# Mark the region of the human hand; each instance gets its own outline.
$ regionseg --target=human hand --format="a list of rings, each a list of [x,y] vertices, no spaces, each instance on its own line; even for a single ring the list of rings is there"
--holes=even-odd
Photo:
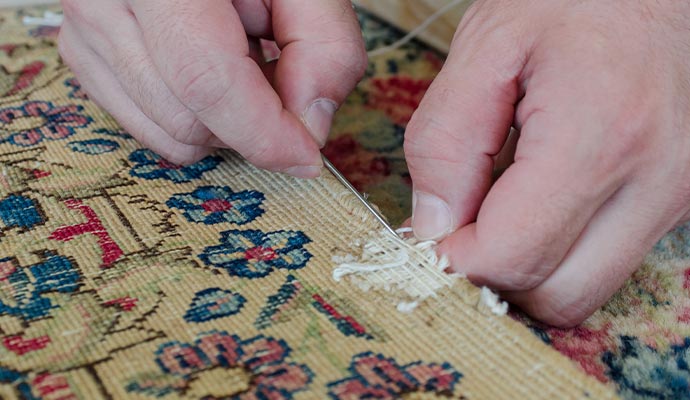
[[[479,0],[470,8],[459,26],[446,64],[430,88],[406,130],[405,150],[415,191],[412,225],[417,238],[442,240],[437,251],[448,256],[455,270],[467,273],[472,281],[500,290],[503,296],[536,318],[558,327],[578,324],[603,304],[640,265],[643,257],[665,232],[689,218],[690,200],[690,3],[668,0],[648,2],[584,1],[566,0],[538,1]],[[513,165],[491,186],[493,158],[501,149],[511,124],[521,131]]]
[[[349,0],[285,0],[279,1],[233,0],[62,0],[65,18],[59,37],[59,51],[91,98],[113,115],[124,128],[141,142],[174,163],[189,163],[200,159],[216,147],[228,147],[236,150],[249,161],[260,167],[306,178],[318,176],[322,165],[319,150],[326,140],[334,112],[363,75],[367,61],[360,29]],[[273,39],[282,51],[279,61],[266,64],[261,54],[259,38]]]

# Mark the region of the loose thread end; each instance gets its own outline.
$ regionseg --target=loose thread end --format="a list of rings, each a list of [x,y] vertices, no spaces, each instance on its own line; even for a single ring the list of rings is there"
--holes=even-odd
[[[382,231],[364,244],[361,248],[361,255],[356,258],[351,254],[333,257],[333,261],[339,265],[332,271],[333,279],[340,282],[344,276],[351,276],[352,281],[364,291],[374,288],[382,289],[399,295],[406,299],[399,301],[397,307],[398,311],[407,313],[411,312],[425,299],[429,297],[436,297],[436,292],[445,286],[451,286],[458,275],[454,274],[447,274],[443,271],[450,265],[446,257],[437,257],[434,247],[436,243],[431,241],[419,242],[412,238],[403,238],[399,236],[394,236]],[[397,231],[399,235],[406,233],[405,228]]]

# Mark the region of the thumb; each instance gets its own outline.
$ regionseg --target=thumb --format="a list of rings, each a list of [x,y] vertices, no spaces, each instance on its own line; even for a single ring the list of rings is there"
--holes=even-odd
[[[335,111],[354,88],[365,72],[367,65],[367,58],[359,25],[350,0],[287,0],[272,2],[273,33],[275,40],[281,51],[274,75],[274,85],[284,103],[285,108],[301,119],[318,144],[323,147],[327,138]]]
[[[518,79],[522,66],[519,47],[511,36],[481,27],[491,24],[475,24],[471,21],[467,24],[461,24],[444,67],[430,87],[408,125],[405,135],[405,154],[413,184],[413,208],[412,225],[415,236],[421,240],[439,240],[475,219],[482,201],[489,189],[494,162],[493,158],[502,148],[514,117],[514,111],[519,92]]]

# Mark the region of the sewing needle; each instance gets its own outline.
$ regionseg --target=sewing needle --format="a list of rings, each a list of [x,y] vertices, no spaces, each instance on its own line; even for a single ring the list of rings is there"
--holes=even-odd
[[[329,172],[341,183],[356,196],[356,197],[373,215],[383,227],[397,238],[400,238],[396,232],[386,221],[379,211],[368,202],[364,196],[359,193],[359,192],[329,160],[322,154],[324,165]]]

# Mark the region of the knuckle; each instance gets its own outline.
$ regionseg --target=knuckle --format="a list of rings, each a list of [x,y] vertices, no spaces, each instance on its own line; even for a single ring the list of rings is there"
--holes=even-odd
[[[363,42],[360,37],[359,39],[345,39],[341,41],[340,52],[344,57],[343,65],[345,70],[351,77],[357,81],[363,77],[368,67],[368,57]]]
[[[194,163],[202,159],[206,155],[192,147],[186,147],[182,148],[179,146],[172,149],[168,149],[160,148],[155,150],[162,157],[168,161],[174,164],[181,165],[189,165]]]
[[[211,133],[191,112],[185,111],[174,115],[170,120],[171,130],[169,133],[174,140],[183,144],[201,146],[207,145],[211,137]]]
[[[560,294],[551,289],[536,289],[530,296],[528,312],[531,316],[543,322],[555,327],[564,328],[571,328],[577,326],[590,316],[593,311],[587,304],[580,299],[565,300]]]
[[[268,140],[255,140],[250,147],[251,151],[245,152],[247,154],[242,154],[248,161],[257,167],[271,170],[276,168],[276,150]]]
[[[501,282],[500,288],[503,290],[524,291],[533,289],[540,285],[544,281],[545,277],[540,269],[535,267],[528,267],[527,270],[516,268],[512,268],[501,272],[500,276]]]
[[[213,108],[222,101],[232,90],[232,85],[228,78],[231,74],[224,74],[220,71],[223,69],[217,62],[207,62],[201,58],[196,57],[178,67],[174,73],[174,82],[176,82],[177,95],[182,103],[190,109],[194,114],[199,114]]]
[[[463,155],[472,154],[471,139],[468,135],[464,135],[458,134],[457,130],[453,129],[451,124],[442,119],[435,112],[433,116],[426,116],[422,117],[415,113],[412,118],[406,130],[403,145],[405,154],[408,159],[408,162],[414,165],[417,161],[428,160],[436,160],[450,162],[457,162]]]

